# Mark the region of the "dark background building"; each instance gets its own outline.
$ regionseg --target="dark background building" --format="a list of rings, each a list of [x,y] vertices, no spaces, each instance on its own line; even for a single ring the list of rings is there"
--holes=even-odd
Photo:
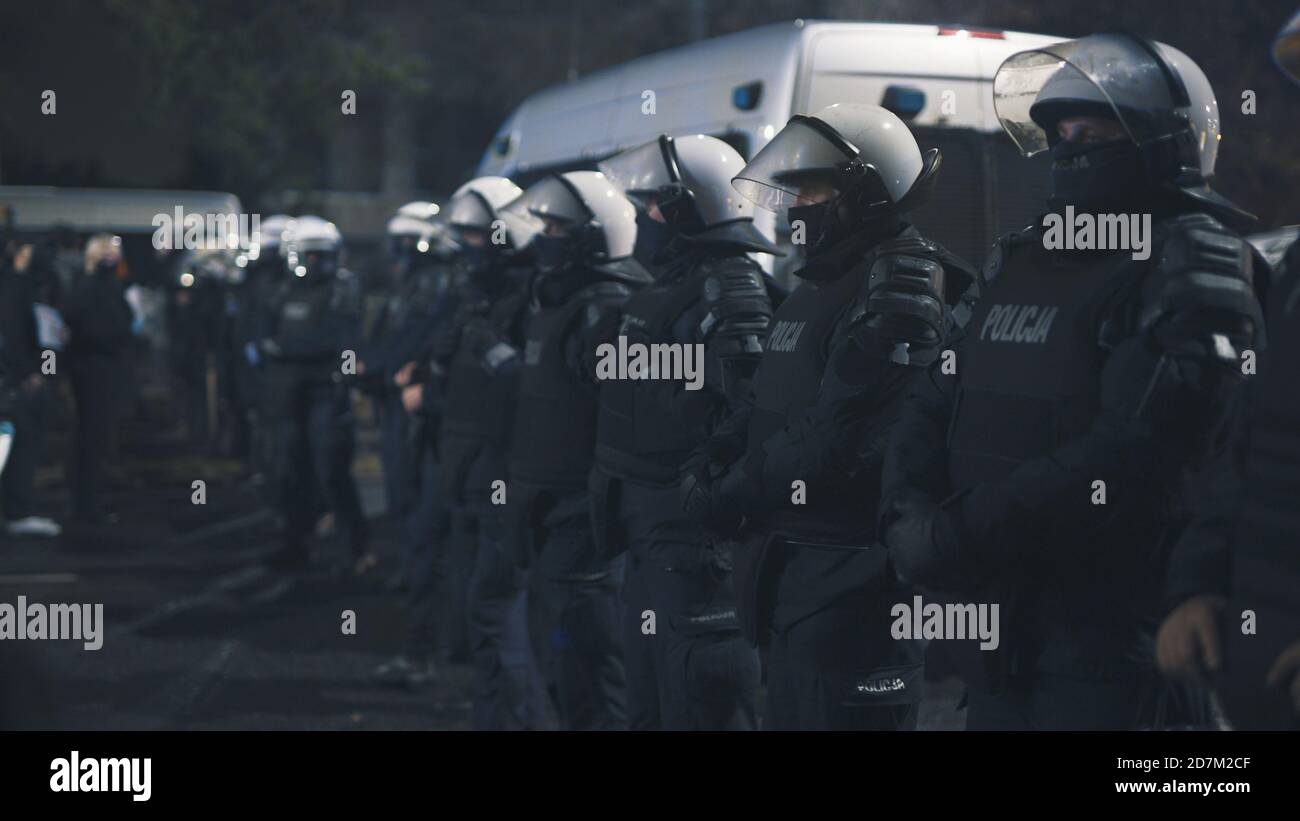
[[[1104,0],[1075,4],[995,0],[647,0],[633,4],[572,0],[383,3],[328,0],[178,2],[174,0],[46,0],[7,6],[0,32],[0,183],[233,190],[251,210],[331,211],[373,204],[376,214],[419,193],[443,195],[469,176],[498,123],[527,95],[545,86],[691,40],[799,17],[958,24],[1073,36],[1091,33],[1103,19],[1108,29],[1129,30],[1169,42],[1198,60],[1215,86],[1224,120],[1218,186],[1273,226],[1300,219],[1300,140],[1296,140],[1297,94],[1270,64],[1268,45],[1295,5],[1287,0],[1186,0],[1163,2]],[[341,113],[343,90],[356,91],[356,115]],[[55,91],[56,115],[42,115],[42,92]],[[1253,91],[1255,113],[1243,113],[1243,95]]]

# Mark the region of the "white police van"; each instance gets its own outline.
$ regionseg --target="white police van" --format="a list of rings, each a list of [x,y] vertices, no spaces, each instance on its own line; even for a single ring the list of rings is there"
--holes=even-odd
[[[940,148],[945,158],[934,198],[914,215],[919,228],[978,266],[996,234],[1026,225],[1043,206],[1047,185],[1046,157],[1023,159],[999,127],[993,107],[992,79],[1001,62],[1010,54],[1066,39],[1033,34],[929,25],[796,20],[735,33],[645,56],[536,93],[525,100],[502,125],[481,159],[478,174],[502,174],[525,186],[547,172],[594,168],[597,161],[661,134],[707,133],[726,140],[749,159],[796,113],[811,113],[835,102],[865,102],[888,107],[912,126],[922,149]],[[783,245],[788,245],[788,227],[760,209],[758,225]]]

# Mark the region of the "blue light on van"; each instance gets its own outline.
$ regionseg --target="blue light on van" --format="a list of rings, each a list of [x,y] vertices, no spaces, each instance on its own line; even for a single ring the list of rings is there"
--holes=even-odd
[[[924,91],[915,87],[895,85],[889,85],[886,90],[881,101],[882,107],[896,114],[900,119],[909,120],[916,116],[924,107],[926,98]]]
[[[757,107],[761,99],[763,85],[761,81],[756,81],[745,85],[734,87],[732,94],[732,102],[737,109],[745,111],[752,110]]]

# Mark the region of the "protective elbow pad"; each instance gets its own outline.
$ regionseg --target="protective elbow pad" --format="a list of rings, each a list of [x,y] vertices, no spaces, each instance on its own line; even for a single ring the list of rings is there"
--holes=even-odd
[[[942,335],[944,318],[944,268],[938,261],[918,256],[890,254],[877,259],[872,266],[868,287],[866,325],[895,340],[923,347],[936,344]]]

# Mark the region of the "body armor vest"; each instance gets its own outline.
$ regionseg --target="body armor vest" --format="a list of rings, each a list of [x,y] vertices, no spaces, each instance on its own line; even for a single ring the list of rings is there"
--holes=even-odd
[[[969,322],[955,361],[959,387],[948,443],[949,478],[954,492],[1006,478],[1022,463],[1043,457],[1089,431],[1100,410],[1100,378],[1107,358],[1098,336],[1103,321],[1113,310],[1116,294],[1132,286],[1135,274],[1128,252],[1069,255],[1045,251],[1037,233],[1014,236]],[[1155,555],[1161,511],[1153,510],[1151,522],[1126,521],[1103,537],[1108,544],[1080,544],[1079,533],[1048,533],[1040,550],[1029,552],[1050,558],[1014,578],[999,578],[990,589],[965,592],[982,600],[1002,602],[1003,645],[998,654],[982,653],[973,642],[951,642],[948,651],[969,684],[988,686],[1035,665],[1038,669],[1100,677],[1123,667],[1136,621],[1157,586],[1158,568],[1138,557]],[[1131,569],[1116,574],[1112,561],[1091,561],[1092,554],[1116,554],[1113,537],[1135,540]],[[1086,507],[1100,527],[1112,513],[1086,496],[1071,503]],[[1059,570],[1050,557],[1062,550],[1070,550],[1069,572]]]
[[[277,312],[276,336],[293,337],[310,336],[315,328],[326,321],[334,306],[335,288],[324,284],[287,288],[281,297]],[[280,378],[288,379],[300,385],[337,382],[340,373],[338,356],[332,355],[319,361],[288,361],[270,360],[270,370]]]
[[[566,341],[588,307],[588,294],[605,283],[581,289],[561,305],[531,309],[526,321],[525,340],[509,459],[509,476],[540,485],[579,488],[586,486],[588,473],[593,463],[597,402],[595,390],[570,365],[566,358]]]
[[[659,405],[638,396],[639,380],[615,379],[601,383],[596,443],[596,460],[611,475],[657,485],[676,483],[678,469],[696,443],[685,426],[670,418]],[[687,342],[673,339],[673,324],[688,308],[701,298],[703,280],[694,273],[675,282],[638,291],[625,304],[619,332],[631,344]]]
[[[839,278],[825,282],[805,282],[786,299],[774,315],[754,389],[754,405],[748,429],[748,452],[751,458],[761,451],[765,442],[795,420],[816,402],[837,324],[851,308],[870,272],[875,255],[869,255]],[[800,514],[792,506],[786,510],[762,514],[766,521],[766,529],[829,540],[859,537],[867,524],[859,513],[850,512],[841,522],[824,510],[816,517]]]
[[[950,439],[949,468],[953,491],[960,491],[982,482],[1000,480],[1023,461],[1040,457],[1089,429],[1099,409],[1099,379],[1104,360],[1098,341],[1101,303],[1111,291],[1116,265],[1110,260],[1099,265],[1096,257],[1053,255],[1033,241],[1013,246],[995,280],[973,311],[956,364],[961,391]]]

